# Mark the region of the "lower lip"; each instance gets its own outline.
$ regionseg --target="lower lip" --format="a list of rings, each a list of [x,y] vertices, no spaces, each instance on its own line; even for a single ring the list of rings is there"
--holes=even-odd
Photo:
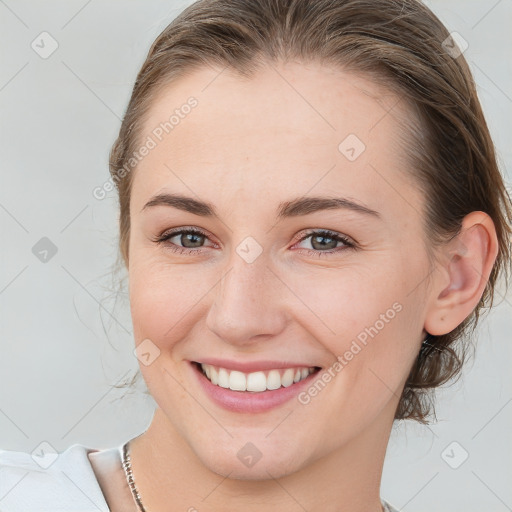
[[[277,407],[297,396],[303,389],[309,385],[312,379],[316,378],[319,371],[314,372],[304,379],[287,387],[280,387],[279,389],[260,392],[235,391],[215,385],[204,375],[200,367],[195,363],[190,363],[198,379],[201,386],[214,403],[230,411],[241,413],[255,413],[267,411]]]

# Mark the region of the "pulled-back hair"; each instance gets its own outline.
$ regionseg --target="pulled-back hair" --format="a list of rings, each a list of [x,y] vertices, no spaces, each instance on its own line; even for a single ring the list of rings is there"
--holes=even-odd
[[[459,233],[462,219],[472,211],[485,211],[495,222],[499,251],[482,297],[471,315],[449,334],[429,337],[413,364],[395,414],[396,419],[413,419],[424,423],[433,409],[433,389],[460,374],[470,333],[474,331],[481,311],[492,306],[498,276],[502,273],[508,278],[510,268],[512,207],[510,198],[499,170],[494,148],[468,65],[446,28],[430,10],[417,0],[199,0],[187,8],[167,26],[154,42],[138,75],[119,133],[110,154],[110,172],[119,193],[120,215],[120,254],[126,267],[129,261],[130,201],[133,172],[129,172],[128,161],[140,143],[141,130],[150,107],[158,93],[180,77],[196,68],[214,65],[229,69],[249,78],[266,62],[314,61],[362,74],[383,85],[406,101],[420,122],[419,131],[411,130],[408,153],[410,171],[426,199],[425,236],[434,248]]]

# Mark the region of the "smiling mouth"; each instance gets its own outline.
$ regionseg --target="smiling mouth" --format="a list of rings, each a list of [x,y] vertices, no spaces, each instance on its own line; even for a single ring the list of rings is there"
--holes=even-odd
[[[321,368],[317,366],[275,369],[263,371],[249,372],[243,372],[220,367],[203,363],[193,362],[197,369],[214,385],[235,391],[258,393],[280,389],[282,387],[288,387],[305,379],[310,375],[319,371]]]

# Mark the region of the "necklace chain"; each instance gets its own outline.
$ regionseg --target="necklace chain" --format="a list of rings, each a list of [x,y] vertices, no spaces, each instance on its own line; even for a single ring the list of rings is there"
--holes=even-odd
[[[138,491],[134,481],[133,474],[128,446],[130,442],[126,442],[123,446],[122,455],[122,463],[123,467],[129,487],[140,511],[142,512],[146,512],[146,510],[143,506],[139,491]]]

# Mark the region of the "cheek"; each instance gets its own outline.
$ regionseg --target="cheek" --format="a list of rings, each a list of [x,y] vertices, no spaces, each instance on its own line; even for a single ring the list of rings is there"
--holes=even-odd
[[[422,326],[422,303],[420,295],[411,293],[411,275],[420,275],[416,269],[407,270],[397,258],[393,267],[391,262],[379,268],[344,272],[333,272],[301,284],[298,280],[293,288],[297,295],[308,308],[303,314],[294,316],[311,335],[330,352],[333,373],[341,376],[340,392],[351,399],[361,399],[363,395],[381,395],[384,400],[391,398],[394,391],[400,388],[419,349],[418,342]],[[372,399],[364,403],[372,403]]]
[[[400,278],[393,279],[392,275],[398,275],[389,265],[382,265],[382,270],[376,270],[369,267],[359,268],[322,269],[314,274],[310,273],[306,279],[299,276],[293,281],[288,280],[298,300],[296,308],[305,308],[305,312],[299,317],[307,320],[309,328],[313,329],[319,340],[346,340],[358,337],[364,341],[366,329],[372,327],[371,332],[379,332],[390,331],[389,326],[394,323],[404,305],[406,292],[406,287]]]
[[[133,266],[130,272],[129,283],[130,305],[135,338],[138,343],[143,339],[148,338],[161,348],[167,348],[186,334],[190,327],[189,323],[194,320],[197,313],[195,309],[204,298],[206,291],[204,281],[201,277],[201,273],[193,270],[193,266],[181,265],[173,265],[154,260],[150,257]]]

